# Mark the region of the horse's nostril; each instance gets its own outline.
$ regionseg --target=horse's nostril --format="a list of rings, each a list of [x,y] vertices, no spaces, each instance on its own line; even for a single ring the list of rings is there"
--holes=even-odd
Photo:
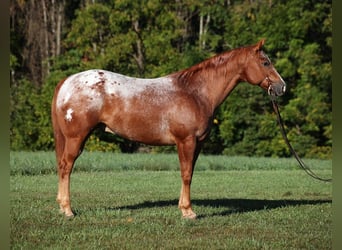
[[[285,93],[286,91],[286,85],[284,84],[282,88],[282,92]]]

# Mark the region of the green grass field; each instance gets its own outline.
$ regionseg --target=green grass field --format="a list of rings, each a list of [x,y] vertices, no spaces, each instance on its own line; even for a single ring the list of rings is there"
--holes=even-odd
[[[85,152],[77,162],[72,176],[71,189],[72,205],[76,215],[74,219],[68,220],[58,213],[58,207],[55,201],[57,189],[57,177],[55,171],[55,161],[53,153],[39,152],[35,153],[11,152],[10,202],[11,238],[11,249],[332,249],[332,184],[316,181],[308,176],[296,166],[296,162],[291,159],[280,159],[214,156],[200,156],[193,178],[192,191],[193,207],[198,216],[197,221],[183,220],[177,206],[181,182],[178,164],[176,155],[145,154],[131,155]],[[323,177],[331,177],[332,168],[330,160],[303,160]]]

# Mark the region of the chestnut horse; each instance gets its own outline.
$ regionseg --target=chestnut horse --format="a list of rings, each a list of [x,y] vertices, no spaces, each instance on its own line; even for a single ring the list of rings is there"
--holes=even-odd
[[[196,214],[192,210],[190,198],[190,187],[195,163],[197,159],[203,142],[209,134],[215,111],[239,82],[245,82],[262,87],[271,95],[279,96],[285,93],[286,84],[271,63],[269,59],[262,49],[265,40],[261,40],[255,45],[238,48],[217,55],[189,68],[163,77],[150,79],[142,79],[130,77],[108,71],[95,69],[77,73],[61,81],[56,88],[52,103],[52,116],[59,181],[57,199],[62,213],[69,217],[73,216],[70,201],[70,177],[75,160],[81,153],[87,137],[92,130],[99,124],[105,124],[108,130],[127,139],[151,145],[176,145],[178,152],[182,182],[179,203],[179,207],[184,218],[195,218]]]

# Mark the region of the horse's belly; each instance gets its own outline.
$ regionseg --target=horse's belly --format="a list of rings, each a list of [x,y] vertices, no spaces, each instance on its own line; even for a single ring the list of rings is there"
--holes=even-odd
[[[167,121],[160,117],[157,118],[152,116],[147,116],[122,114],[117,116],[113,116],[109,121],[104,121],[107,127],[106,131],[116,134],[122,137],[130,140],[139,142],[151,145],[171,145],[175,143],[172,137],[169,132],[169,127]]]
[[[111,128],[110,131],[107,128],[107,132],[110,132],[116,134],[123,138],[142,143],[149,145],[161,145],[159,146],[166,145],[173,145],[176,143],[170,137],[165,135],[157,134],[153,131],[149,130],[151,131],[146,130],[142,133],[141,133],[135,129],[136,130],[132,131],[132,128],[127,129],[126,127],[125,131],[113,131]]]

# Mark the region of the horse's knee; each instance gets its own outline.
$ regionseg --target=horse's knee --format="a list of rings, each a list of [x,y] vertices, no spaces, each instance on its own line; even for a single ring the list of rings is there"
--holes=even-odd
[[[82,148],[81,147],[82,141],[80,140],[71,140],[69,139],[66,144],[64,152],[61,158],[58,162],[58,171],[62,178],[66,175],[70,175],[75,161],[82,152]]]
[[[193,176],[189,173],[184,173],[181,175],[182,179],[184,185],[191,185],[192,177]]]
[[[73,164],[73,162],[69,162],[65,159],[64,158],[62,159],[58,162],[58,171],[59,175],[63,180],[65,176],[69,176],[71,173],[72,168]]]

